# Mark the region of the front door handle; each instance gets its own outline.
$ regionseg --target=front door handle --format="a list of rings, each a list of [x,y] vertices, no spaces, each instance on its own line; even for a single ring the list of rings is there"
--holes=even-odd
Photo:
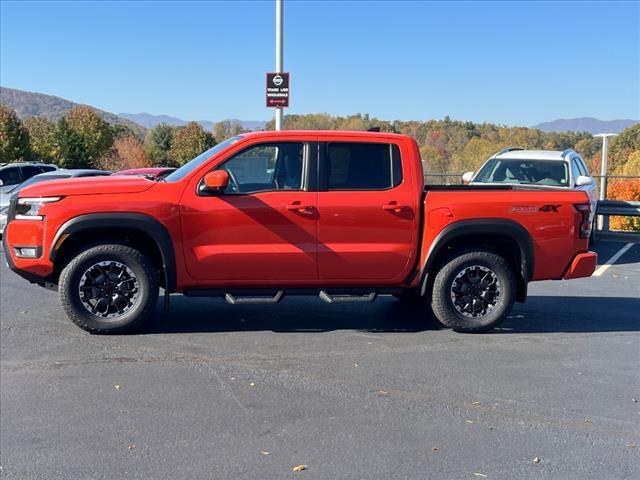
[[[292,203],[294,204],[290,204],[286,205],[286,209],[292,211],[294,211],[298,213],[303,213],[308,214],[313,212],[313,208],[315,208],[311,205],[303,205],[299,203]]]

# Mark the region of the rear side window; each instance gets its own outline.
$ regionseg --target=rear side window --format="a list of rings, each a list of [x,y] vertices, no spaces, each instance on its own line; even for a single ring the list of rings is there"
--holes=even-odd
[[[29,165],[25,166],[20,167],[22,168],[22,174],[24,179],[28,179],[34,176],[43,172],[43,171],[40,167]]]
[[[328,190],[386,190],[399,185],[402,181],[402,172],[399,149],[396,145],[379,143],[331,143],[327,145],[326,172],[326,184]]]

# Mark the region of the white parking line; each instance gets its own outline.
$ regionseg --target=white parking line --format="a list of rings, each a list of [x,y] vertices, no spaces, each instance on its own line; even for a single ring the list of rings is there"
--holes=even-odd
[[[608,260],[604,263],[594,272],[592,276],[600,276],[612,265],[626,252],[635,244],[633,243],[628,243],[623,247],[615,254]]]

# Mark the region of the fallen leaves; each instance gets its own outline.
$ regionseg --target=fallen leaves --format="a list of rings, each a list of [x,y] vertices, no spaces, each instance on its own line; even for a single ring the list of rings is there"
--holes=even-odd
[[[487,475],[479,472],[474,472],[474,476],[480,477],[487,478]]]
[[[127,450],[131,450],[136,448],[135,444],[129,444],[127,448],[129,449]]]
[[[300,472],[305,470],[309,467],[306,466],[308,465],[300,464],[293,467],[292,471],[295,472]]]
[[[479,405],[480,403],[479,401],[476,401],[472,402],[472,405]]]
[[[271,454],[269,453],[271,452],[262,450],[261,449],[260,454],[264,455],[266,456]]]
[[[475,422],[472,420],[467,419],[466,422],[467,423],[472,424]]]
[[[255,383],[254,382],[250,382],[250,384],[249,385],[253,387],[254,385],[255,387]]]
[[[540,457],[537,456],[533,458],[532,461],[535,464],[539,464],[541,461]]]
[[[637,446],[637,444],[632,443],[628,443],[627,446],[629,448],[636,448]]]
[[[388,393],[388,392],[384,390],[380,390],[376,393],[379,395],[387,395]]]
[[[439,450],[439,448],[435,447],[433,449],[432,447],[432,452],[438,452]]]
[[[120,390],[121,386],[119,384],[115,384],[114,387],[115,390]]]

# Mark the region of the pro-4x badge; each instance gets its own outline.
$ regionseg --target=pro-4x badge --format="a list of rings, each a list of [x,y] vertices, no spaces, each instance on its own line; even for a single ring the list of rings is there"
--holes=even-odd
[[[555,205],[551,204],[541,206],[539,210],[543,212],[557,212],[561,205],[559,204]]]

